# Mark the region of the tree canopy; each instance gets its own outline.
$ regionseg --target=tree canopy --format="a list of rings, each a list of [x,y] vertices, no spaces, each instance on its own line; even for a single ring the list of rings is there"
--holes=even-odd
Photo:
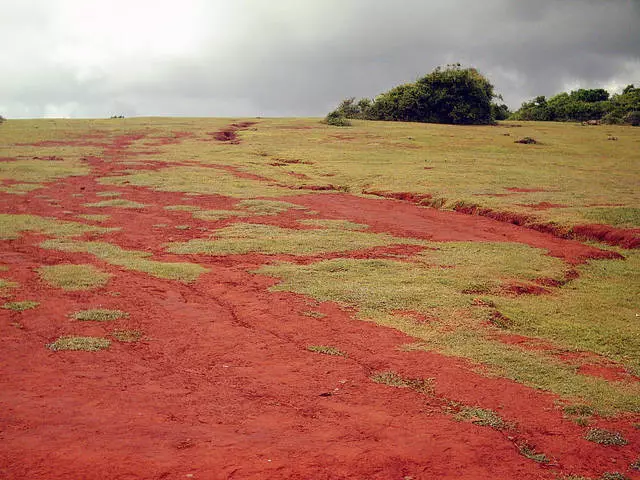
[[[564,92],[556,95],[548,99],[544,96],[539,96],[528,102],[524,102],[519,110],[514,113],[512,118],[518,120],[559,121],[578,121],[601,120],[607,123],[633,123],[632,119],[638,117],[640,110],[640,88],[636,88],[632,85],[628,85],[621,94],[610,96],[608,92],[602,88],[594,89],[578,89],[568,93]]]

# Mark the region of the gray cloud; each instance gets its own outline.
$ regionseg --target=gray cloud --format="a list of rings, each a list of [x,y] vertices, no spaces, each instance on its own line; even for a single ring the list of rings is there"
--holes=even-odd
[[[532,3],[508,0],[396,0],[304,0],[238,0],[231,2],[196,0],[187,1],[114,0],[103,5],[77,0],[0,0],[0,31],[2,75],[0,79],[0,113],[8,117],[142,115],[243,116],[322,115],[346,96],[373,96],[400,83],[412,81],[439,65],[456,62],[474,66],[487,75],[512,108],[537,94],[551,95],[567,88],[605,86],[613,88],[640,81],[640,3],[636,0],[540,0]]]

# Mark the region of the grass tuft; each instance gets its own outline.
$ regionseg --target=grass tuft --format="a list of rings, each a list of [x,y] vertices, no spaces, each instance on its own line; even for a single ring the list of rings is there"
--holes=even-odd
[[[550,461],[544,453],[536,453],[535,448],[526,443],[524,443],[520,445],[519,444],[518,448],[521,455],[538,463],[546,464]]]
[[[315,345],[307,346],[307,350],[313,352],[320,353],[328,355],[341,356],[345,356],[346,354],[340,350],[336,348],[331,346]]]
[[[453,418],[458,421],[466,421],[481,426],[487,426],[497,430],[503,430],[512,428],[512,424],[504,421],[495,411],[488,409],[483,409],[479,407],[462,406],[462,407],[458,413],[454,414]]]
[[[61,351],[65,350],[76,351],[97,351],[107,349],[111,343],[108,339],[97,337],[67,336],[58,338],[54,343],[48,345],[48,348],[54,351]]]
[[[189,283],[197,280],[199,276],[209,270],[200,265],[186,262],[164,262],[147,259],[151,253],[132,250],[125,250],[116,245],[103,242],[91,242],[52,240],[48,240],[39,245],[43,248],[58,250],[68,252],[89,253],[106,262],[130,270],[140,271],[156,277]]]
[[[111,200],[106,200],[98,202],[92,203],[87,203],[83,205],[86,207],[95,207],[99,208],[110,207],[126,208],[133,209],[138,209],[146,207],[146,205],[141,203],[124,199],[113,199]]]
[[[126,318],[130,315],[127,313],[119,310],[99,309],[90,309],[77,312],[71,315],[71,317],[77,320],[82,321],[100,321],[98,322],[113,321],[122,318]]]
[[[99,287],[104,285],[108,282],[112,275],[108,273],[100,271],[92,265],[84,264],[59,264],[61,265],[43,266],[38,269],[41,279],[52,286],[72,291],[79,290],[86,290]]]
[[[3,305],[2,304],[2,308],[11,310],[16,311],[23,311],[35,308],[39,305],[39,302],[31,301],[14,301],[12,302],[8,302]]]
[[[370,377],[374,382],[398,388],[409,388],[419,393],[430,395],[434,393],[433,379],[416,379],[404,378],[392,371],[385,371],[383,372],[378,372]]]

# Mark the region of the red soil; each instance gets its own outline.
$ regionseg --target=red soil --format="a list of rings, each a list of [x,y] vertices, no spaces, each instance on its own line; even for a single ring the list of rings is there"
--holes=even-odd
[[[632,375],[623,367],[616,365],[588,364],[584,364],[579,367],[578,372],[584,375],[593,376],[603,378],[609,381],[633,381],[640,382],[640,378]]]
[[[246,129],[251,126],[257,122],[240,122],[238,123],[233,123],[226,127],[216,132],[209,133],[209,135],[213,136],[215,140],[222,142],[233,144],[239,144],[240,140],[237,134],[237,131]]]
[[[408,351],[400,347],[416,340],[397,331],[354,319],[353,312],[330,302],[320,303],[301,295],[269,291],[276,281],[250,272],[275,257],[252,255],[222,257],[166,255],[162,243],[204,235],[197,228],[215,228],[218,224],[192,219],[188,212],[166,211],[162,206],[189,203],[205,208],[232,208],[238,200],[216,196],[193,197],[132,187],[104,187],[95,178],[132,153],[126,149],[142,136],[118,136],[99,158],[91,159],[92,176],[67,178],[21,197],[0,194],[2,213],[30,213],[72,220],[78,213],[108,213],[112,217],[103,225],[123,228],[99,238],[129,248],[147,251],[160,261],[195,261],[211,270],[195,283],[186,285],[109,265],[88,254],[60,252],[38,248],[43,236],[31,234],[0,243],[0,263],[10,268],[1,277],[21,283],[14,299],[40,301],[40,307],[20,313],[0,309],[0,478],[95,479],[339,478],[404,479],[552,479],[564,474],[598,476],[605,471],[623,470],[637,458],[640,431],[631,427],[633,419],[597,420],[600,427],[621,431],[631,446],[607,447],[584,441],[584,429],[563,418],[554,396],[505,379],[484,376],[469,362],[426,351]],[[601,250],[543,233],[485,218],[416,207],[410,204],[338,194],[311,194],[285,199],[318,211],[323,218],[345,219],[370,225],[371,230],[434,240],[514,241],[542,248],[572,264],[603,255]],[[105,287],[90,291],[69,292],[49,287],[38,279],[37,267],[68,262],[93,264],[114,276]],[[52,352],[44,346],[64,334],[108,336],[115,329],[137,329],[145,334],[137,343],[113,342],[109,350],[97,352]],[[452,401],[494,410],[517,427],[506,433],[455,420],[442,409]],[[104,190],[126,191],[126,198],[148,204],[131,220],[131,211],[116,208],[92,209],[82,206]],[[436,392],[431,395],[375,383],[369,377],[378,371],[394,371],[406,378],[431,379]],[[131,317],[110,322],[80,322],[68,318],[71,313],[88,308],[108,308],[128,311]],[[414,255],[420,247],[400,245],[349,253],[352,258],[382,258],[386,255]],[[527,442],[552,460],[547,466],[520,456],[517,445]],[[292,210],[269,221],[291,227],[306,211]],[[348,356],[328,356],[307,351],[309,345],[332,345]],[[46,194],[58,200],[55,206],[39,197]],[[188,220],[192,230],[174,229]],[[324,313],[323,319],[308,313]]]
[[[613,245],[617,245],[629,249],[640,248],[640,229],[624,229],[612,227],[607,225],[595,224],[590,224],[586,225],[579,225],[572,228],[572,231],[575,236],[582,238],[601,241]]]
[[[562,258],[570,264],[580,264],[591,258],[618,258],[619,254],[589,246],[576,241],[557,237],[550,234],[479,216],[419,207],[409,203],[396,202],[358,197],[346,194],[325,194],[294,197],[288,201],[302,205],[319,212],[323,218],[346,219],[351,221],[370,225],[372,231],[390,233],[395,235],[426,239],[436,241],[489,241],[522,243],[538,248],[547,250],[549,255]]]

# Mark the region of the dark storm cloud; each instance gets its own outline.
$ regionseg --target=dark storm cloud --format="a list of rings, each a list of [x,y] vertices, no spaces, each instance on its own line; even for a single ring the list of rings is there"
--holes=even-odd
[[[59,2],[66,7],[62,15],[54,2],[31,1],[22,9],[9,0],[0,0],[0,7],[8,7],[0,22],[0,41],[17,47],[0,53],[5,72],[0,80],[0,108],[6,116],[74,115],[83,116],[166,114],[232,116],[322,115],[346,96],[373,96],[400,83],[412,81],[439,65],[456,62],[474,66],[487,75],[512,108],[537,94],[551,95],[570,87],[619,87],[640,80],[640,2],[624,0],[550,0],[531,2],[508,0],[421,1],[413,0],[236,1],[231,3],[198,1],[154,2],[157,10],[167,9],[160,29],[138,32],[119,29],[119,24],[95,24],[71,38],[67,32],[79,26],[70,22],[74,12],[73,0]],[[174,23],[171,14],[175,6],[191,10],[190,17]],[[129,12],[124,1],[118,14]],[[103,33],[96,41],[91,28]],[[166,36],[175,38],[178,48]],[[191,39],[180,46],[181,38]],[[123,44],[122,34],[131,45]]]

